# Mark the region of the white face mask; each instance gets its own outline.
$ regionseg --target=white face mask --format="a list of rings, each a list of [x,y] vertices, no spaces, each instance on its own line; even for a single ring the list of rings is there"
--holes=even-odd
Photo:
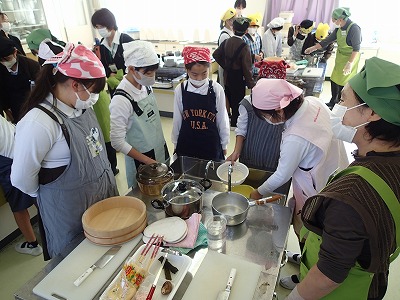
[[[354,127],[346,125],[343,124],[342,121],[346,112],[351,109],[359,107],[365,104],[366,103],[363,103],[350,108],[337,104],[336,103],[334,107],[332,110],[333,117],[331,117],[331,122],[332,130],[334,135],[337,139],[351,143],[352,143],[353,140],[358,128],[367,125],[369,122],[364,123]]]
[[[194,86],[197,88],[202,86],[207,83],[208,79],[209,78],[206,78],[202,80],[195,80],[189,77],[189,82]]]
[[[340,21],[338,21],[334,23],[334,27],[336,28],[340,28]]]
[[[111,31],[110,31],[105,27],[101,28],[99,28],[98,31],[99,35],[104,38],[106,38],[110,36],[111,35]]]
[[[1,28],[4,32],[8,34],[10,32],[11,28],[11,23],[9,22],[4,22],[2,23],[1,24]]]
[[[10,69],[15,65],[17,61],[15,57],[14,56],[11,60],[7,61],[2,61],[1,64],[3,64],[6,68]]]
[[[257,31],[257,28],[248,28],[248,33],[251,35],[255,35]]]
[[[87,93],[89,94],[89,98],[86,100],[81,100],[78,94],[76,92],[75,94],[77,98],[76,101],[75,108],[78,109],[87,109],[94,105],[98,100],[99,98],[99,94],[92,93],[88,91],[86,87],[83,85],[82,85]]]
[[[263,116],[265,121],[271,125],[278,125],[286,123],[284,121],[273,123],[275,122],[273,122],[268,118],[264,116]]]
[[[140,79],[134,76],[134,80],[140,84],[140,85],[145,86],[151,86],[155,84],[155,75],[150,77],[145,75],[140,72],[136,71],[139,74],[140,78]]]

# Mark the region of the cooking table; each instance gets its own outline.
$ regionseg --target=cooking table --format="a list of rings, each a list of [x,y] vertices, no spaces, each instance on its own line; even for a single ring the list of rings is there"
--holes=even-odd
[[[299,69],[295,72],[292,74],[287,74],[286,79],[289,81],[298,79],[302,79],[305,83],[302,87],[305,91],[305,96],[312,96],[319,97],[323,90],[323,84],[325,80],[325,75],[327,64],[325,63],[320,63],[314,67],[323,68],[323,72],[321,76],[319,77],[311,77],[303,76],[303,73],[304,69]]]
[[[268,205],[252,207],[249,211],[245,222],[236,226],[227,227],[227,235],[226,246],[223,253],[241,257],[245,260],[261,265],[263,269],[259,277],[256,290],[254,292],[253,299],[273,299],[275,287],[279,276],[280,268],[287,240],[293,209],[283,205],[275,204],[266,204]],[[15,293],[15,299],[22,300],[43,299],[33,294],[32,290],[46,275],[84,239],[83,234],[74,239],[62,254],[52,259],[49,264]],[[174,297],[174,299],[181,299],[202,261],[206,253],[207,249],[202,249],[199,251],[193,251],[188,254],[193,258],[192,266]],[[164,210],[158,210],[152,207],[150,202],[156,197],[142,194],[138,187],[129,191],[127,195],[139,198],[145,202],[147,211],[148,224],[165,217]],[[209,189],[203,195],[203,201],[202,222],[205,223],[212,214],[211,206],[211,202],[214,196],[223,191],[224,187],[227,191],[227,186],[212,180],[217,190]],[[94,299],[97,299],[120,270],[120,268],[118,268],[107,284],[98,292]],[[128,256],[131,256],[142,245],[141,241],[132,251]],[[267,177],[271,175],[271,172],[262,171]],[[260,172],[260,170],[254,170]]]

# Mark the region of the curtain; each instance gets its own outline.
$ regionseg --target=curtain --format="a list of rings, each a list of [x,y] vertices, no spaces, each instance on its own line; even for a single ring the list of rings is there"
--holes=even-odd
[[[299,24],[302,20],[307,19],[313,20],[317,26],[319,22],[331,24],[331,15],[333,10],[339,6],[339,0],[273,0],[269,0],[268,5],[266,5],[265,17],[263,21],[264,28],[272,19],[279,16],[280,11],[294,11],[294,16],[292,22],[294,24]]]

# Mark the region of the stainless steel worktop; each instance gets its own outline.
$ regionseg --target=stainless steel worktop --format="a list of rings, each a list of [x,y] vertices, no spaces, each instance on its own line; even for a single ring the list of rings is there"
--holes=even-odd
[[[228,255],[232,254],[241,257],[246,260],[263,266],[263,270],[260,274],[256,290],[252,299],[272,299],[279,275],[280,267],[287,239],[292,213],[292,209],[280,204],[268,204],[250,208],[246,221],[240,225],[228,227],[226,247],[223,252]],[[69,253],[84,239],[83,235],[73,241],[63,255],[52,259],[47,266],[15,293],[15,299],[23,300],[34,299],[42,299],[32,293],[33,287],[39,282]],[[175,295],[174,299],[181,299],[203,258],[207,249],[197,249],[188,254],[193,258],[192,266],[180,287]],[[227,186],[218,181],[212,180],[213,186],[203,194],[203,201],[202,222],[204,222],[212,215],[211,204],[213,197],[219,193],[227,190]],[[153,208],[150,203],[155,197],[142,194],[138,188],[129,191],[127,195],[142,199],[146,204],[148,224],[166,217],[164,211]],[[188,165],[182,167],[182,159],[180,164],[181,170],[177,177],[188,177],[196,178],[190,171],[202,169],[197,166],[203,166],[205,161],[189,159],[189,169],[185,169]],[[259,176],[260,172],[268,177],[271,173],[264,171],[250,169],[250,179],[253,171]],[[99,297],[109,283],[107,283],[98,293],[95,299]],[[138,244],[131,253],[132,255],[142,243]],[[120,270],[118,269],[110,279],[110,282]],[[281,188],[280,192],[285,191],[287,195],[287,188]],[[212,169],[210,175],[213,180]],[[176,169],[180,168],[175,164]]]

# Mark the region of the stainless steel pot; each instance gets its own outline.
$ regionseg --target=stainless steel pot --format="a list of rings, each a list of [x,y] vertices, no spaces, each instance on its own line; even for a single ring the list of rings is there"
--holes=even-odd
[[[169,168],[166,164],[160,163],[155,163],[147,165],[140,165],[137,171],[136,178],[140,189],[142,193],[148,195],[152,196],[156,196],[161,195],[161,191],[165,184],[173,180],[174,172],[170,166]]]
[[[250,201],[244,196],[238,193],[229,191],[229,192],[220,193],[213,198],[212,203],[212,210],[214,214],[221,214],[226,217],[228,226],[234,226],[242,223],[246,220],[249,208],[256,205],[262,205],[279,200],[282,196],[278,194],[264,198],[258,200]]]
[[[164,209],[166,214],[169,216],[177,216],[186,219],[190,217],[193,213],[201,213],[203,205],[203,201],[202,196],[204,192],[204,188],[201,184],[196,181],[187,179],[181,179],[179,180],[173,181],[167,184],[162,188],[161,193],[163,200],[156,199],[151,202],[152,206],[157,209]]]

